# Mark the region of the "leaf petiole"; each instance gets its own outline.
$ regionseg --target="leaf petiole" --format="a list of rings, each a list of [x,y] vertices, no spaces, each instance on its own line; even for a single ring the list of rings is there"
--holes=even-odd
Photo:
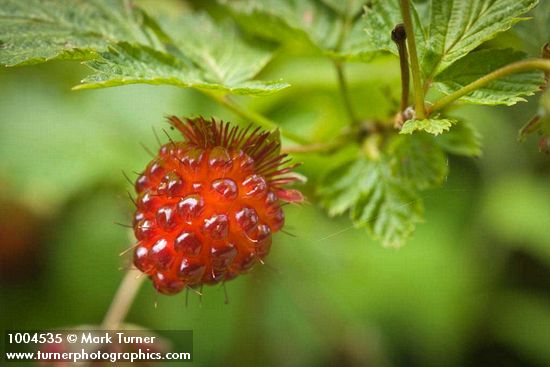
[[[431,107],[428,112],[429,114],[441,110],[458,99],[469,94],[474,91],[483,87],[495,80],[511,74],[533,70],[541,70],[546,72],[550,72],[550,60],[539,58],[537,59],[532,59],[516,62],[503,67],[492,72],[476,80],[454,92],[436,101]]]

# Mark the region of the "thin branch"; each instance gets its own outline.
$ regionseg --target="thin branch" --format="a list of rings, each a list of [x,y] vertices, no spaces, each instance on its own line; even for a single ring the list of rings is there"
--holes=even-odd
[[[343,63],[337,60],[334,60],[334,65],[336,70],[339,86],[340,93],[347,113],[351,123],[351,125],[358,125],[359,121],[353,107],[351,100],[347,82],[346,78],[344,74],[344,67]]]
[[[426,115],[424,103],[424,91],[422,86],[421,73],[419,64],[413,25],[410,8],[410,0],[400,0],[402,16],[407,37],[407,42],[409,50],[409,56],[414,87],[415,103],[415,110],[418,119],[424,119]]]
[[[513,63],[496,70],[463,87],[456,91],[440,99],[432,105],[429,111],[430,114],[436,111],[441,110],[450,104],[462,97],[469,94],[474,91],[485,86],[494,80],[516,73],[533,70],[541,70],[546,72],[550,72],[550,60],[542,59],[531,59]]]
[[[123,279],[116,293],[104,319],[101,325],[104,330],[115,330],[122,324],[134,300],[143,281],[146,277],[140,272],[136,270],[129,270]]]
[[[277,123],[258,113],[247,109],[233,101],[229,96],[206,91],[201,91],[206,95],[243,118],[257,125],[270,130],[277,129],[281,130],[281,135],[300,144],[308,144],[308,140],[298,135],[280,128]]]
[[[333,58],[332,60],[335,67],[340,92],[342,100],[350,121],[351,125],[356,125],[360,122],[356,114],[352,104],[347,81],[345,74],[343,61],[338,58]],[[335,48],[334,47],[335,52],[339,52],[343,46],[348,34],[353,21],[353,16],[350,12],[350,2],[347,0],[345,12],[342,15],[342,22]]]

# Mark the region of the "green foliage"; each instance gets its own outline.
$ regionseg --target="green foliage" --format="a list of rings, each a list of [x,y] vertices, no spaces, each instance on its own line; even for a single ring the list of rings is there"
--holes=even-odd
[[[266,1],[252,0],[238,0],[234,1],[220,0],[232,13],[241,26],[249,32],[264,38],[284,43],[297,43],[311,47],[332,57],[350,60],[370,60],[376,52],[388,50],[391,46],[389,36],[385,31],[392,28],[400,21],[397,10],[397,0],[376,2],[370,10],[364,1],[356,0],[337,1],[333,0],[302,0],[298,1],[286,0],[270,0]],[[366,15],[362,15],[364,6],[368,9]],[[365,28],[370,32],[365,36]]]
[[[361,194],[351,212],[352,219],[358,227],[366,226],[374,237],[380,240],[385,247],[401,247],[413,232],[416,224],[422,220],[423,206],[415,191],[407,187],[406,182],[395,180],[389,171],[389,167],[382,163],[374,163],[364,168],[374,174],[369,176],[372,180],[367,181],[360,188]]]
[[[509,49],[488,49],[472,52],[475,48],[521,20],[520,16],[536,6],[539,0],[495,0],[458,1],[434,0],[430,2],[430,16],[422,19],[430,19],[422,26],[416,25],[416,37],[425,87],[428,91],[432,84],[445,94],[451,94],[494,71],[515,62],[525,59],[525,54]],[[499,78],[459,99],[466,103],[489,105],[513,105],[538,91],[544,83],[544,74],[538,71],[527,71]],[[410,134],[416,131],[425,131],[435,135],[446,133],[437,140],[448,153],[472,156],[479,156],[481,152],[478,134],[465,122],[451,129],[454,121],[445,117],[432,116],[424,120],[409,120],[404,123],[401,134]],[[422,32],[417,31],[422,28]]]
[[[85,78],[82,83],[73,89],[79,89],[98,88],[138,83],[161,84],[170,84],[185,87],[202,86],[197,70],[190,65],[169,55],[145,46],[136,46],[126,43],[120,43],[110,47],[108,51],[101,53],[99,58],[85,63],[91,68],[97,72]]]
[[[399,0],[388,0],[386,1],[376,1],[365,7],[365,13],[362,18],[358,19],[343,42],[342,50],[337,54],[351,60],[357,60],[370,61],[372,57],[381,52],[388,52],[397,54],[397,49],[394,43],[391,39],[391,32],[394,27],[401,22],[401,14],[399,8]],[[418,28],[417,36],[421,38],[420,28]],[[416,24],[420,24],[417,18],[415,18]]]
[[[459,121],[447,132],[437,137],[436,141],[447,153],[458,155],[472,157],[476,157],[480,156],[482,152],[481,147],[480,133],[469,123],[466,121]]]
[[[367,2],[356,0],[337,1],[333,0],[301,0],[297,1],[287,0],[273,0],[269,1],[251,0],[219,0],[228,7],[241,26],[249,32],[271,40],[286,43],[299,43],[307,45],[334,58],[355,61],[370,61],[377,53],[386,52],[398,53],[395,45],[391,39],[391,31],[401,20],[401,15],[399,7],[399,0],[391,0]],[[418,27],[417,38],[423,39],[422,29]],[[420,27],[420,19],[415,11],[415,22]]]
[[[444,94],[449,94],[482,77],[487,74],[507,65],[525,58],[526,54],[509,49],[487,49],[471,53],[453,64],[436,77],[436,85]],[[493,81],[484,87],[477,90],[468,95],[461,98],[462,101],[476,104],[491,105],[512,105],[525,100],[524,96],[529,96],[540,90],[540,86],[544,83],[544,72],[534,70],[510,75]]]
[[[233,89],[245,89],[257,90],[258,93],[276,91],[289,85],[275,82],[270,83],[254,82],[250,81],[262,70],[271,59],[273,48],[257,41],[253,42],[242,37],[234,24],[226,20],[214,22],[207,14],[189,14],[177,20],[181,27],[176,29],[172,32],[176,46],[200,69],[202,78],[210,83],[227,86]]]
[[[344,172],[336,171],[330,173],[330,177],[340,177],[337,184],[321,190],[325,205],[333,215],[349,209],[355,224],[368,227],[373,234],[387,245],[400,236],[405,239],[415,222],[411,214],[410,221],[400,220],[399,211],[389,211],[401,230],[375,225],[379,213],[371,208],[402,208],[394,198],[411,198],[403,188],[410,184],[411,192],[436,186],[442,183],[448,172],[446,153],[478,157],[481,153],[480,140],[476,131],[466,121],[457,125],[455,120],[446,117],[432,116],[422,120],[410,120],[405,122],[400,133],[426,132],[438,137],[432,138],[418,133],[406,139],[394,141],[394,145],[388,154],[393,159],[391,174],[385,175],[375,174],[380,171],[371,167],[373,177],[377,177],[380,183],[376,189],[366,186],[364,195],[360,196],[357,191],[357,182],[370,182],[361,176],[361,165],[340,167]],[[426,85],[430,87],[431,79],[435,78],[435,84],[444,94],[450,94],[497,69],[525,58],[524,54],[510,50],[484,50],[470,54],[477,46],[520,21],[518,17],[536,5],[537,1],[485,1],[467,2],[434,0],[431,4],[429,23],[422,25],[416,9],[412,8],[416,40]],[[461,99],[465,102],[492,105],[501,104],[512,105],[535,93],[544,82],[542,72],[532,71],[508,76],[497,80]],[[401,19],[398,1],[377,1],[367,12],[362,22],[367,32],[360,47],[365,55],[384,50],[396,54],[397,50],[390,36],[391,30]],[[393,186],[381,184],[394,182],[399,178],[403,195],[391,195]],[[348,39],[356,39],[352,31]],[[479,17],[480,12],[487,15]]]
[[[430,119],[418,120],[409,120],[405,122],[400,132],[402,134],[411,134],[416,131],[424,131],[434,135],[438,135],[444,132],[449,130],[456,121],[450,119],[438,118],[428,118]]]
[[[439,186],[445,181],[448,174],[447,156],[435,137],[427,134],[416,134],[412,136],[395,136],[388,144],[387,148],[376,157],[364,155],[331,169],[327,172],[318,192],[321,198],[321,203],[332,217],[348,211],[356,227],[366,227],[386,247],[401,247],[412,233],[417,223],[422,222],[423,204],[418,192],[427,189]]]
[[[399,4],[399,0],[388,0],[386,1],[375,1],[371,8],[367,8],[366,13],[361,24],[364,32],[366,35],[365,40],[370,46],[373,51],[385,51],[397,55],[397,48],[391,37],[391,32],[396,25],[402,22],[402,18]],[[413,16],[413,20],[415,27],[415,39],[422,45],[425,41],[425,37],[419,15],[414,7],[412,8]]]
[[[455,62],[465,56],[477,47],[497,34],[507,30],[520,20],[520,16],[536,6],[539,0],[477,0],[473,1],[453,0],[432,0],[431,5],[431,15],[425,26],[428,40],[424,57],[422,61],[422,69],[428,81]]]
[[[338,35],[343,24],[339,21],[341,17],[338,10],[324,2],[313,0],[302,0],[298,1],[286,0],[268,0],[264,1],[250,0],[238,0],[234,1],[220,1],[227,6],[241,26],[248,31],[268,39],[283,42],[291,41],[306,44],[321,50],[332,50],[338,41]],[[337,9],[341,7],[336,4]]]
[[[415,134],[411,137],[403,136],[399,136],[393,141],[388,154],[394,161],[392,165],[393,171],[393,175],[399,177],[406,182],[408,182],[416,188],[422,190],[438,186],[443,183],[448,174],[448,168],[447,157],[441,146],[437,143],[435,138],[426,134]]]
[[[278,90],[287,87],[286,83],[270,82],[247,81],[245,76],[235,76],[230,79],[209,82],[208,79],[214,79],[211,72],[206,77],[204,71],[190,63],[185,62],[168,54],[160,52],[145,46],[135,46],[125,43],[121,43],[110,47],[108,51],[100,53],[100,58],[86,62],[89,67],[93,69],[95,73],[85,78],[80,84],[73,89],[81,89],[100,88],[140,83],[161,85],[168,84],[183,87],[190,87],[205,89],[219,90],[236,94],[267,94]],[[208,70],[217,70],[214,66]],[[239,70],[234,68],[233,72]]]
[[[225,23],[218,27],[206,15],[185,17],[180,20],[180,27],[172,30],[176,36],[169,35],[150,17],[129,1],[105,0],[95,0],[88,2],[72,0],[68,3],[44,0],[23,1],[1,0],[0,5],[0,45],[0,63],[7,66],[44,62],[54,59],[85,60],[96,73],[84,79],[82,84],[74,89],[98,88],[138,83],[153,84],[170,84],[175,86],[217,90],[238,94],[267,94],[285,88],[287,84],[279,82],[262,82],[252,80],[271,58],[271,48],[246,42],[232,25]],[[196,32],[199,26],[204,32]]]
[[[40,63],[57,59],[80,60],[93,71],[75,89],[101,88],[131,84],[170,85],[201,90],[238,114],[263,126],[278,126],[264,116],[247,110],[225,95],[268,95],[286,88],[288,84],[281,81],[262,81],[254,79],[272,59],[276,44],[285,44],[284,50],[301,50],[310,55],[328,57],[340,67],[346,61],[368,62],[382,53],[397,54],[397,48],[391,38],[391,31],[402,19],[399,0],[265,0],[219,0],[205,7],[211,14],[173,7],[174,13],[154,17],[129,0],[69,0],[65,2],[50,0],[0,0],[0,63],[9,66]],[[422,218],[422,205],[418,192],[443,184],[448,174],[447,154],[479,156],[481,152],[479,135],[467,121],[458,121],[448,117],[444,108],[430,110],[431,104],[426,102],[429,117],[405,121],[400,130],[395,128],[391,116],[396,116],[398,103],[388,102],[393,108],[374,117],[353,112],[354,106],[362,97],[348,91],[356,81],[349,79],[343,71],[339,79],[342,95],[312,102],[309,108],[319,112],[319,103],[339,101],[343,97],[348,108],[332,107],[329,114],[338,116],[339,125],[329,127],[333,133],[342,130],[344,110],[348,113],[354,136],[348,137],[353,146],[363,146],[363,153],[330,171],[318,191],[322,202],[332,216],[349,212],[355,225],[367,228],[387,246],[400,246]],[[523,19],[522,15],[534,8],[538,0],[432,0],[410,2],[424,93],[432,97],[432,86],[447,96],[455,93],[471,83],[498,69],[525,58],[525,54],[509,49],[475,49]],[[531,71],[505,76],[460,98],[460,102],[489,105],[512,105],[535,93],[544,82],[542,72]],[[308,81],[308,87],[297,90],[291,103],[304,100],[303,94],[322,89]],[[396,90],[383,76],[378,82],[377,89]],[[294,133],[295,140],[326,144]],[[369,128],[366,138],[357,127],[361,121]],[[297,116],[281,132],[288,132],[302,116]],[[315,120],[324,126],[326,115]],[[324,130],[316,125],[307,132]]]
[[[368,61],[381,51],[396,54],[388,32],[402,19],[395,0],[368,1],[366,16],[355,15],[338,53],[333,38],[323,47],[314,46],[306,31],[287,37],[293,48],[282,48],[261,79],[289,81],[292,87],[262,98],[236,97],[235,102],[278,123],[282,129],[307,138],[314,146],[344,141],[343,147],[326,152],[295,154],[309,183],[303,187],[312,204],[285,207],[287,227],[296,237],[277,234],[267,265],[226,284],[230,305],[224,305],[224,288],[206,286],[201,300],[191,291],[187,308],[182,312],[185,296],[160,297],[149,287],[142,288],[127,321],[157,329],[185,328],[196,330],[195,365],[280,365],[290,346],[294,365],[309,366],[351,361],[354,365],[395,366],[405,363],[417,366],[485,365],[488,344],[491,357],[513,366],[550,365],[547,270],[550,263],[547,222],[550,215],[549,197],[548,156],[535,154],[536,147],[515,145],[512,137],[521,123],[537,113],[538,122],[527,139],[535,143],[550,132],[550,92],[539,103],[515,105],[512,113],[478,106],[440,111],[442,118],[458,121],[437,137],[422,131],[400,135],[394,125],[400,93],[396,57],[377,58],[374,63],[344,63],[349,94],[359,120],[356,126],[348,121],[332,65],[325,56]],[[68,93],[71,84],[89,69],[64,61],[17,70],[0,69],[0,208],[0,220],[9,230],[0,236],[8,257],[25,258],[21,238],[33,243],[39,264],[23,262],[12,274],[34,276],[30,279],[1,279],[0,320],[3,329],[47,329],[85,323],[96,324],[102,319],[122,274],[117,267],[128,268],[130,257],[116,257],[130,245],[129,232],[111,223],[131,221],[126,189],[133,190],[120,173],[123,168],[132,180],[149,159],[139,142],[154,150],[156,145],[151,125],[158,131],[167,127],[161,120],[164,114],[217,116],[227,121],[249,123],[201,93],[185,90],[134,85],[91,92]],[[185,1],[136,1],[152,5],[149,16],[128,1],[68,0],[62,1],[0,0],[0,13],[19,6],[28,15],[0,17],[0,60],[10,65],[68,58],[82,60],[95,70],[82,89],[97,83],[151,82],[203,89],[220,85],[230,94],[246,88],[270,59],[272,50],[266,45],[233,27],[229,14],[212,7],[213,2],[192,1],[198,7],[212,11],[213,18],[184,7]],[[511,38],[509,33],[455,61],[425,85],[430,99],[440,95],[430,87],[457,89],[472,79],[461,79],[474,70],[478,76],[499,66],[499,54],[511,62],[521,59],[518,53],[490,50],[490,46],[527,48],[531,57],[539,54],[542,42],[549,40],[548,0],[543,0],[531,14],[535,19],[519,23],[521,39]],[[305,0],[332,18],[327,34],[338,33],[345,13],[359,12],[362,1]],[[494,83],[482,89],[484,100],[519,101],[534,90],[521,73],[512,89]],[[415,1],[418,46],[422,60],[430,39],[425,37],[432,0]],[[35,220],[16,220],[16,209],[2,205],[5,199],[32,209],[47,228],[46,239],[28,237]],[[483,162],[456,158],[449,173],[448,155],[478,156],[482,153],[477,127],[485,133]],[[373,245],[367,230],[388,246],[409,245],[397,252]],[[459,72],[457,67],[481,53],[494,54],[480,65],[472,61]],[[98,6],[107,11],[83,18],[79,12]],[[172,10],[170,3],[177,4],[166,18],[156,15],[155,6]],[[128,33],[124,25],[104,40],[102,34],[127,23],[137,25]],[[346,214],[349,218],[329,218],[315,205],[320,201],[332,216]],[[60,29],[64,18],[75,19],[75,30]],[[29,21],[31,15],[54,20],[46,24]],[[96,15],[117,17],[100,25]],[[422,219],[425,204],[427,224],[413,229]],[[265,93],[263,82],[253,93]],[[475,93],[459,100],[465,104]],[[296,335],[291,346],[285,338]]]
[[[141,43],[145,42],[148,29],[143,27],[143,18],[140,12],[126,2],[111,0],[71,1],[67,2],[52,0],[1,0],[0,6],[0,64],[10,66],[40,63],[55,59],[68,59],[83,60],[93,58],[96,52],[106,50],[109,44],[121,41]]]
[[[401,180],[392,173],[392,164],[386,160],[375,161],[364,158],[359,158],[339,167],[333,171],[329,171],[319,191],[322,198],[321,203],[328,211],[333,216],[349,210],[351,218],[357,227],[366,227],[373,236],[378,239],[387,247],[400,247],[413,232],[416,224],[421,221],[423,210],[422,203],[406,180]]]

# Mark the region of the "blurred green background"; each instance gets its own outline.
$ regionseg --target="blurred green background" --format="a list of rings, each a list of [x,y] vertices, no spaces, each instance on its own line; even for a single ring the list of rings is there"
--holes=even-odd
[[[483,157],[476,160],[457,158],[450,159],[450,174],[444,187],[422,193],[426,203],[426,219],[407,246],[399,250],[382,248],[363,231],[354,229],[346,218],[330,219],[315,205],[315,183],[332,158],[318,155],[296,155],[304,164],[300,169],[310,180],[303,188],[310,203],[287,207],[287,229],[297,237],[277,233],[267,265],[226,284],[230,302],[226,306],[222,287],[207,287],[201,303],[193,293],[186,308],[184,293],[173,297],[157,295],[148,281],[142,288],[126,321],[152,329],[194,329],[194,362],[188,365],[207,366],[550,366],[550,157],[538,153],[534,136],[523,145],[516,142],[517,129],[537,110],[537,97],[528,103],[509,108],[468,107],[454,113],[471,121],[483,133]],[[4,329],[41,329],[100,323],[126,268],[130,267],[130,257],[117,255],[132,244],[131,232],[112,223],[129,223],[132,208],[125,192],[132,189],[120,172],[140,171],[150,158],[140,144],[156,148],[154,132],[167,127],[163,115],[212,116],[232,121],[242,121],[196,92],[169,87],[135,86],[71,93],[70,89],[85,73],[85,67],[74,63],[57,62],[48,65],[0,70],[0,326]],[[273,96],[241,100],[277,121],[285,128],[320,141],[335,136],[346,124],[331,63],[304,50],[289,49],[279,55],[261,77],[286,79],[292,87]],[[388,118],[399,96],[398,66],[393,58],[382,58],[369,65],[351,63],[347,70],[355,103],[363,118]],[[507,35],[494,42],[509,42]]]

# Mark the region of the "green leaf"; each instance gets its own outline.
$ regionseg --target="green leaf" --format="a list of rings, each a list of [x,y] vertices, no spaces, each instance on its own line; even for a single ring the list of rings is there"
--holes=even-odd
[[[363,34],[364,43],[368,46],[368,50],[375,51],[386,51],[398,55],[396,44],[391,40],[391,33],[396,25],[403,22],[399,2],[399,0],[380,0],[375,2],[370,8],[367,8],[365,16],[360,24],[366,34],[366,38]],[[422,25],[414,4],[411,8],[414,23],[415,37],[420,52],[423,48],[423,45],[425,41],[425,37]]]
[[[364,160],[359,160],[346,163],[328,172],[326,176],[319,192],[321,196],[321,203],[327,210],[330,216],[340,215],[351,209],[357,200],[359,199],[360,193],[356,186],[362,181],[365,182],[375,179],[375,176],[369,178],[366,168],[366,164]]]
[[[391,30],[396,23],[392,23],[395,19],[399,19],[400,11],[396,0],[385,1],[372,4],[369,2],[354,0],[343,1],[337,0],[322,0],[327,4],[337,11],[340,17],[334,20],[341,27],[347,27],[345,31],[345,36],[341,40],[337,40],[335,45],[332,45],[327,49],[322,50],[327,54],[332,57],[350,61],[370,61],[375,55],[381,51],[387,51],[386,46],[380,47],[377,39],[386,37],[384,33],[387,28]],[[346,24],[345,18],[356,19]],[[366,29],[374,31],[371,34],[365,34]],[[364,12],[361,17],[357,16]]]
[[[364,17],[359,16],[364,5],[369,3],[365,1],[353,0],[341,1],[329,0],[219,0],[228,7],[240,25],[249,32],[270,40],[285,43],[297,43],[311,47],[332,57],[350,60],[370,60],[377,52],[390,50],[394,48],[389,35],[393,27],[400,22],[400,12],[397,0],[381,1],[375,2]],[[365,35],[365,29],[371,31]]]
[[[446,154],[443,150],[437,143],[434,137],[424,134],[414,134],[411,136],[397,136],[391,145],[389,153],[392,158],[392,169],[395,176],[402,178],[405,182],[409,182],[416,188],[421,190],[437,186],[444,182],[448,174],[448,163]]]
[[[120,43],[109,48],[108,52],[103,52],[97,60],[93,60],[85,63],[96,72],[83,80],[81,84],[73,89],[84,89],[108,87],[139,83],[158,85],[163,84],[169,84],[181,87],[189,87],[222,91],[237,94],[268,94],[286,87],[287,84],[276,82],[244,81],[227,84],[212,83],[207,81],[202,70],[186,61],[144,46],[136,46],[125,43]]]
[[[325,51],[325,53],[335,58],[336,58],[348,61],[360,61],[367,62],[372,60],[375,55],[381,51],[386,51],[385,49],[377,48],[377,44],[371,40],[367,34],[365,34],[365,20],[359,20],[353,24],[347,36],[343,41],[340,50],[336,51]]]
[[[465,121],[460,121],[455,124],[451,130],[435,138],[435,141],[447,152],[452,154],[473,157],[480,157],[482,152],[481,147],[480,134],[472,125]]]
[[[466,55],[484,42],[492,38],[500,32],[506,31],[519,21],[524,20],[520,16],[530,10],[537,4],[538,0],[475,0],[470,1],[458,0],[432,0],[431,15],[427,29],[428,33],[428,41],[426,53],[422,61],[422,69],[429,80]]]
[[[146,43],[145,31],[141,29],[142,18],[140,11],[128,2],[111,0],[69,1],[43,0],[0,0],[0,65],[9,66],[40,63],[55,59],[71,59],[86,60],[94,57],[96,51],[106,50],[109,43],[121,41]]]
[[[488,49],[471,53],[453,64],[436,77],[436,87],[445,94],[450,94],[485,75],[511,63],[524,59],[526,54],[510,49]],[[512,105],[525,100],[524,96],[529,96],[540,90],[540,86],[544,84],[544,73],[540,71],[527,71],[506,76],[498,79],[460,99],[462,101],[470,103],[488,105]]]
[[[312,0],[235,0],[229,1],[219,1],[228,7],[241,26],[249,32],[271,40],[282,42],[297,42],[315,47],[321,50],[326,49],[333,49],[337,42],[341,26],[338,20],[340,16],[333,8],[320,1]]]
[[[400,247],[413,232],[416,224],[421,221],[423,210],[422,202],[406,182],[400,180],[392,174],[390,163],[383,161],[372,161],[362,158],[344,165],[328,173],[327,179],[320,189],[321,202],[332,216],[349,210],[351,218],[356,226],[367,228],[373,236],[381,241],[384,246],[391,247]]]
[[[400,247],[404,245],[406,241],[414,231],[416,224],[422,221],[423,207],[421,200],[413,191],[405,187],[399,182],[393,180],[384,173],[386,167],[378,165],[372,168],[378,170],[378,179],[374,186],[362,192],[361,196],[351,212],[351,216],[357,226],[361,227],[364,226],[372,233],[374,237],[380,240],[385,247]]]
[[[149,16],[128,1],[102,0],[60,2],[51,0],[32,0],[28,1],[0,0],[0,31],[0,64],[11,65],[43,62],[54,59],[72,59],[87,60],[86,64],[96,72],[86,78],[75,89],[99,88],[139,83],[152,84],[169,84],[177,86],[217,90],[237,94],[268,94],[289,86],[284,83],[273,81],[264,82],[251,80],[272,58],[272,49],[264,45],[248,43],[237,31],[233,25],[225,22],[218,25],[204,14],[195,14],[179,18],[170,29],[174,34],[168,34]]]
[[[434,135],[438,135],[444,132],[449,130],[450,128],[456,121],[448,119],[428,118],[430,119],[418,120],[409,120],[405,122],[399,134],[411,134],[415,131],[424,131]]]
[[[288,85],[281,83],[265,83],[263,88],[259,82],[254,86],[250,85],[248,81],[256,76],[272,58],[273,47],[263,44],[257,40],[253,43],[248,41],[240,35],[234,24],[226,21],[219,21],[215,23],[210,17],[204,14],[192,14],[181,18],[179,22],[181,27],[172,31],[176,46],[202,71],[201,76],[209,83],[218,84],[233,88],[241,86],[246,89],[257,88],[259,93],[263,90],[272,91],[276,88],[281,89]],[[193,33],[193,37],[188,36]]]

